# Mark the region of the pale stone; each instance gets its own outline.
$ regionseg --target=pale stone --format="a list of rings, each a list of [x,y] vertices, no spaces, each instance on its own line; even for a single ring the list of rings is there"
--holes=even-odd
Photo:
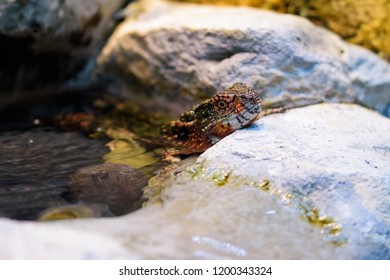
[[[358,258],[390,258],[390,250],[390,120],[375,113],[356,105],[328,105],[323,104],[292,110],[284,114],[268,116],[258,121],[251,127],[234,133],[202,154],[198,160],[208,166],[205,172],[209,174],[213,170],[226,170],[241,177],[259,180],[268,180],[283,190],[308,199],[323,213],[332,217],[342,226],[344,235],[348,238],[350,245],[359,248]]]
[[[0,259],[35,259],[39,260],[46,259],[132,259],[140,257],[131,254],[116,241],[98,234],[88,231],[79,230],[72,228],[69,229],[62,226],[47,226],[49,223],[23,222],[19,222],[6,219],[0,219],[0,231],[1,229],[0,240],[1,247],[0,254]]]
[[[144,1],[129,5],[127,20],[118,27],[98,58],[98,71],[102,76],[120,77],[120,82],[133,101],[153,111],[164,110],[171,114],[179,114],[200,100],[230,86],[235,82],[246,82],[262,93],[267,105],[294,107],[326,101],[337,102],[356,102],[375,109],[383,114],[390,108],[390,65],[367,50],[344,42],[336,35],[324,29],[315,26],[307,20],[296,16],[279,14],[252,8],[240,7],[231,7],[170,3],[163,1]]]

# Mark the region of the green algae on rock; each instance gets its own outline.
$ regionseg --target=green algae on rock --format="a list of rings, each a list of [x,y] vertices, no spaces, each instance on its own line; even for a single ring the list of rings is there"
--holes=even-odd
[[[389,240],[390,216],[386,210],[389,206],[388,194],[390,183],[389,172],[390,168],[389,153],[386,153],[390,138],[390,120],[377,113],[357,105],[339,104],[320,104],[302,108],[289,110],[284,114],[275,114],[267,116],[257,121],[253,127],[233,134],[201,155],[197,162],[206,164],[194,169],[188,181],[198,178],[207,177],[215,170],[234,170],[229,179],[232,184],[236,174],[243,178],[256,178],[256,186],[264,180],[269,180],[268,191],[263,193],[271,196],[287,209],[299,213],[302,220],[315,229],[320,231],[325,240],[341,248],[358,248],[358,258],[369,258],[378,259],[389,258]],[[244,180],[237,180],[239,185]]]
[[[274,186],[272,184],[269,180],[258,181],[245,178],[239,175],[235,175],[232,170],[210,168],[205,161],[199,161],[186,168],[186,170],[189,176],[195,180],[210,180],[214,181],[215,185],[220,186],[236,188],[247,186],[252,186],[268,193],[276,199],[280,203],[285,206],[285,210],[301,213],[302,219],[310,224],[320,228],[320,234],[323,234],[324,239],[335,245],[343,245],[348,242],[348,238],[342,234],[342,226],[336,222],[335,219],[329,216],[321,214],[319,210],[310,199],[307,198],[302,195],[290,193]]]
[[[181,173],[188,168],[192,168],[197,157],[195,156],[191,156],[186,158],[179,162],[175,162],[168,165],[164,166],[152,177],[148,181],[148,186],[144,187],[143,197],[143,201],[145,201],[144,205],[149,205],[163,202],[162,201],[161,197],[165,188],[169,188],[173,183],[177,175]]]

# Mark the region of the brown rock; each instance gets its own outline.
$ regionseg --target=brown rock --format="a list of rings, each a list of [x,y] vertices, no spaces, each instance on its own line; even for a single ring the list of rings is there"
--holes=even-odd
[[[142,189],[147,185],[147,180],[144,174],[140,171],[124,164],[119,164],[105,163],[103,164],[85,167],[80,169],[70,177],[68,198],[76,202],[97,203],[102,203],[107,204],[112,212],[117,215],[125,214],[140,207],[140,199],[143,193]]]

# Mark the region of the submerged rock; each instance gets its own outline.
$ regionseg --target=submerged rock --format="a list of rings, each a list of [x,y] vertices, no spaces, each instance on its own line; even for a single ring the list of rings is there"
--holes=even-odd
[[[389,114],[390,100],[390,65],[365,49],[346,43],[330,31],[315,26],[307,20],[293,15],[284,15],[251,8],[226,7],[170,3],[163,1],[149,1],[145,0],[129,6],[128,11],[129,16],[116,30],[98,58],[98,72],[105,76],[118,77],[133,101],[152,111],[160,110],[178,115],[206,96],[212,95],[236,82],[245,82],[264,94],[265,106],[278,107],[283,106],[294,107],[326,101],[339,102],[356,102],[375,109],[383,114]]]
[[[90,139],[76,132],[61,132],[49,127],[45,127],[24,131],[0,132],[0,152],[1,156],[0,167],[0,213],[8,217],[15,219],[31,220],[36,219],[41,212],[50,207],[56,207],[69,204],[62,196],[68,190],[69,176],[80,168],[101,163],[103,155],[108,151],[103,141]]]
[[[147,180],[145,176],[142,172],[127,165],[123,164],[104,163],[99,165],[84,167],[80,169],[72,175],[70,180],[68,198],[76,202],[99,203],[107,205],[114,215],[121,215],[140,207],[141,204],[140,199],[142,195],[142,190],[147,184]]]
[[[379,114],[356,105],[323,104],[290,110],[285,113],[266,116],[247,129],[239,130],[222,140],[199,157],[197,163],[179,172],[168,187],[142,209],[121,217],[106,219],[83,219],[34,224],[25,222],[17,222],[1,219],[0,243],[7,243],[0,252],[0,258],[86,258],[91,249],[98,250],[100,258],[121,257],[151,258],[184,259],[202,258],[214,259],[390,259],[390,253],[390,174],[390,121]],[[27,246],[18,246],[17,255],[11,244],[34,244],[34,248]],[[55,241],[66,239],[67,246]],[[39,250],[39,255],[34,255],[33,250]],[[106,242],[95,242],[103,238]]]

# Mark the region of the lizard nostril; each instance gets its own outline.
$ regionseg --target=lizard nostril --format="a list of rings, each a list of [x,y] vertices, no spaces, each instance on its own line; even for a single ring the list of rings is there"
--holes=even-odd
[[[182,127],[181,127],[177,135],[177,138],[182,141],[187,141],[189,139],[189,135],[190,131],[189,131],[188,127],[184,126]]]

